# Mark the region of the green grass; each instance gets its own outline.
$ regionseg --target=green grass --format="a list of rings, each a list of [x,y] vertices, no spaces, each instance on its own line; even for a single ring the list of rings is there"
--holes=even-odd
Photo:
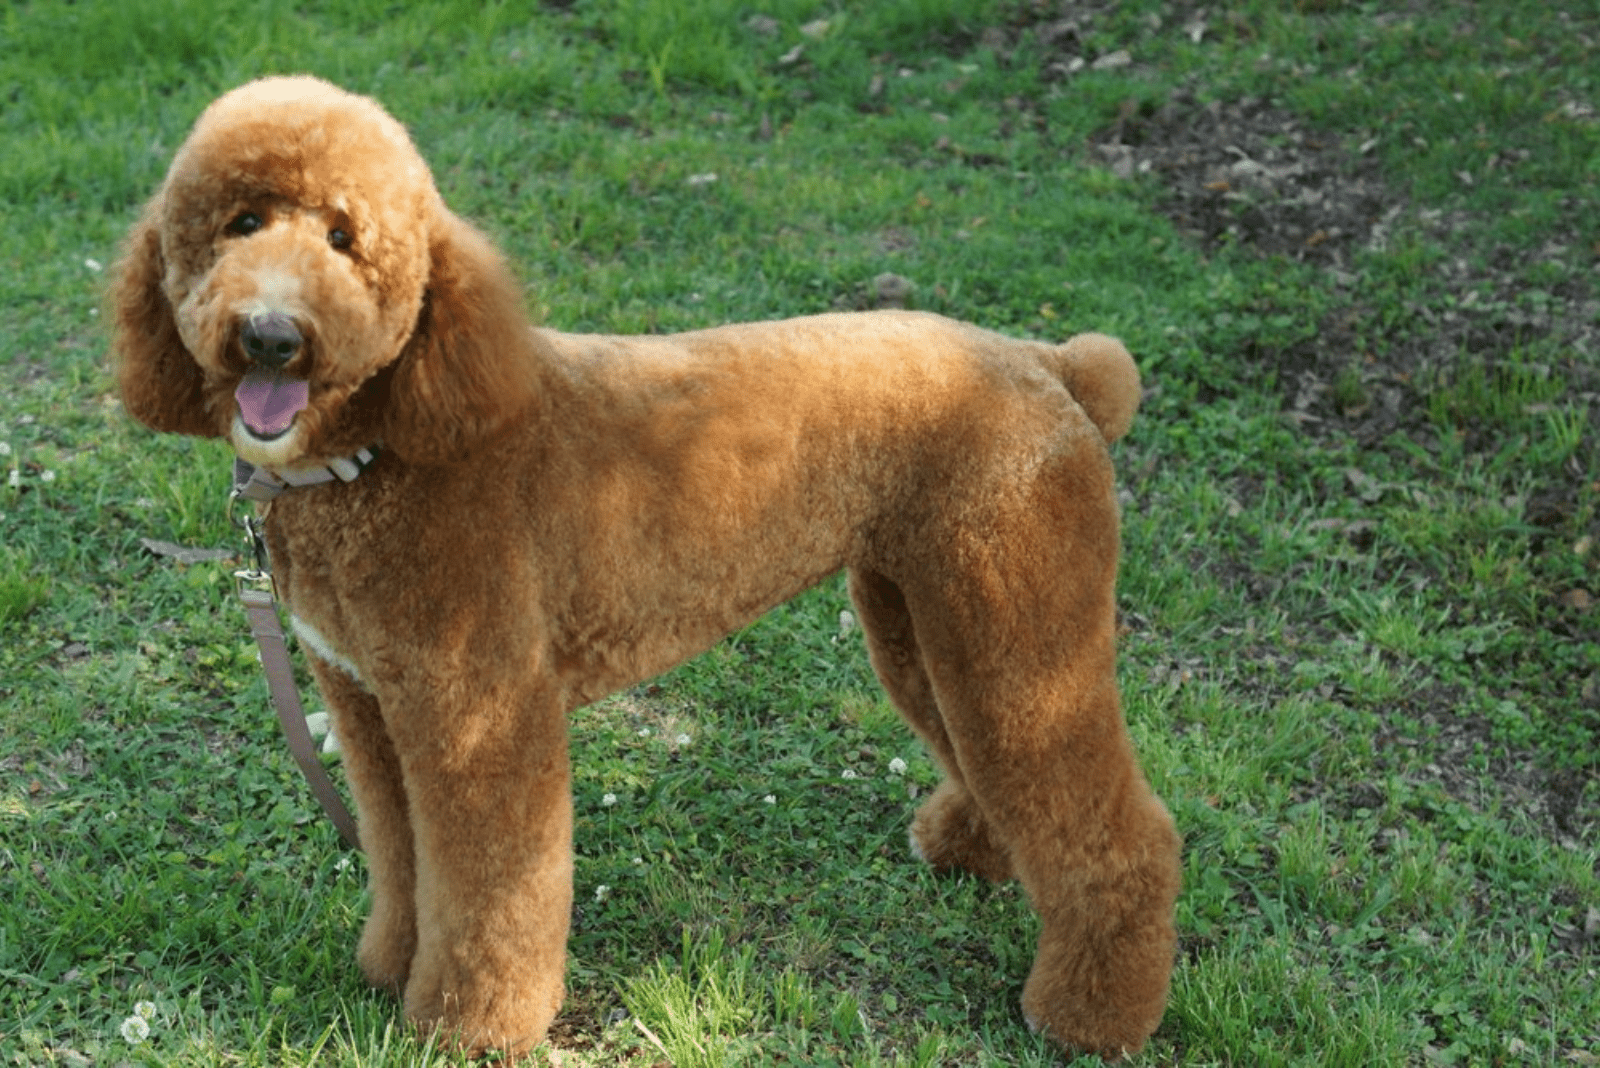
[[[141,538],[227,548],[225,449],[136,430],[114,402],[98,313],[106,263],[198,110],[222,89],[262,72],[311,70],[378,97],[411,127],[450,203],[486,226],[520,267],[536,314],[563,328],[654,331],[871,304],[872,278],[889,270],[914,282],[913,304],[1028,336],[1112,330],[1138,354],[1152,394],[1117,458],[1124,492],[1123,681],[1128,718],[1148,771],[1187,837],[1180,954],[1167,1018],[1137,1065],[1584,1064],[1600,1056],[1600,607],[1600,360],[1593,349],[1600,208],[1594,14],[1526,0],[1481,5],[1239,2],[1200,11],[1141,1],[1090,11],[1063,37],[1053,6],[1028,2],[726,3],[250,4],[12,3],[0,21],[0,803],[0,1065],[451,1064],[405,1030],[393,999],[364,989],[350,960],[364,910],[360,858],[346,858],[278,741],[226,565],[181,565],[145,551]],[[564,1064],[1046,1065],[1061,1058],[1027,1031],[1016,1008],[1036,928],[1018,887],[933,876],[907,855],[905,827],[936,772],[876,691],[835,580],[660,680],[576,715],[577,896],[566,1009],[552,1040]],[[1161,214],[1162,176],[1116,179],[1087,139],[1182,87],[1204,102],[1263,97],[1374,158],[1399,211],[1386,244],[1354,253],[1339,276],[1235,246],[1203,255]],[[1321,407],[1298,405],[1304,351],[1330,339]],[[152,1003],[148,1041],[130,1047],[118,1030],[140,1001]],[[1091,61],[1123,49],[1134,62],[1096,71]]]

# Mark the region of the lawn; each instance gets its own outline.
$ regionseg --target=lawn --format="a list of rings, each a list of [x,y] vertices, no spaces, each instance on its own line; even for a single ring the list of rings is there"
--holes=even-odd
[[[483,225],[515,262],[536,316],[563,329],[651,332],[878,304],[886,296],[1022,336],[1116,332],[1138,356],[1149,392],[1131,436],[1115,448],[1124,509],[1121,676],[1134,741],[1186,839],[1179,956],[1167,1018],[1135,1065],[1600,1064],[1600,17],[1591,6],[1530,0],[1451,4],[982,0],[553,0],[547,3],[11,2],[0,19],[0,1065],[442,1065],[454,1062],[408,1032],[392,997],[365,989],[351,959],[364,912],[362,860],[342,849],[278,738],[226,559],[176,557],[169,546],[238,552],[224,512],[229,456],[217,443],[151,436],[126,419],[111,388],[99,305],[118,244],[197,112],[220,91],[262,73],[310,71],[380,99],[409,126],[452,207]],[[1063,1058],[1028,1032],[1017,1005],[1035,931],[1018,887],[933,875],[909,856],[905,830],[937,772],[878,692],[834,579],[656,682],[602,701],[574,716],[578,883],[565,1010],[543,1055],[558,1065],[1048,1065]]]

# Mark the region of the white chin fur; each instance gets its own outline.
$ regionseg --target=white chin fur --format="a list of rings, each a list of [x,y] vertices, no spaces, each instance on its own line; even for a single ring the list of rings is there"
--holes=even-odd
[[[230,432],[229,440],[237,456],[251,464],[270,469],[282,469],[295,466],[294,461],[301,458],[300,431],[298,424],[292,424],[286,432],[269,440],[265,440],[256,436],[236,413]]]

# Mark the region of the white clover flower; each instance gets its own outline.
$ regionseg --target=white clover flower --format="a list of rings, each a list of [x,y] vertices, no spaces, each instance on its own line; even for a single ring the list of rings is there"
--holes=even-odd
[[[763,803],[769,805],[775,805],[777,800],[775,795],[769,794],[763,797]]]
[[[123,1020],[119,1029],[122,1038],[130,1045],[137,1045],[143,1042],[149,1037],[150,1031],[149,1022],[141,1015],[132,1015]]]
[[[609,896],[611,892],[611,888],[609,885],[601,884],[596,887],[594,900],[598,903],[605,901]]]
[[[859,777],[853,769],[847,768],[843,770],[841,777],[846,780],[853,780]]]
[[[681,747],[690,745],[692,740],[689,734],[685,733],[680,733],[675,740],[677,746]]]
[[[157,1007],[154,1002],[148,1001],[139,1001],[134,1007],[135,1014],[147,1021],[153,1019],[157,1011]]]
[[[601,800],[602,806],[607,807],[614,806],[617,802],[617,796],[613,793],[609,793],[604,794]]]
[[[84,266],[90,271],[94,273],[99,273],[103,271],[103,264],[93,257],[84,259]]]
[[[13,489],[21,487],[21,475],[20,470],[16,468],[12,468],[9,473],[8,480],[8,486]]]
[[[645,863],[641,856],[636,856],[632,858],[632,864],[636,866],[641,866]]]
[[[8,442],[0,441],[0,457],[9,456],[12,454],[12,447]]]
[[[638,736],[642,738],[651,736],[651,731],[648,727],[638,730]]]
[[[54,470],[46,469],[40,473],[40,478],[41,482],[48,483],[54,482],[56,478],[56,474]]]
[[[888,769],[891,775],[904,775],[908,769],[908,765],[903,759],[896,757],[889,762]]]

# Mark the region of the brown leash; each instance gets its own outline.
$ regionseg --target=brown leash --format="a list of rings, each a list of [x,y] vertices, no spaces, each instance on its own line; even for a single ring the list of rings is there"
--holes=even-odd
[[[265,672],[272,703],[290,751],[323,811],[333,822],[347,848],[361,851],[357,824],[322,762],[310,733],[295,682],[258,515],[252,510],[242,510],[236,520],[248,537],[250,565],[235,572],[240,595]],[[335,480],[350,481],[373,460],[373,452],[364,449],[355,459],[338,461],[324,471],[284,479],[236,459],[233,488],[229,501],[230,515],[239,499],[266,504],[288,487],[314,485]]]
[[[273,594],[256,589],[241,588],[240,595],[255,638],[277,716],[290,750],[321,807],[334,824],[347,848],[361,850],[356,823],[321,760],[309,730],[293,676],[292,667]]]

